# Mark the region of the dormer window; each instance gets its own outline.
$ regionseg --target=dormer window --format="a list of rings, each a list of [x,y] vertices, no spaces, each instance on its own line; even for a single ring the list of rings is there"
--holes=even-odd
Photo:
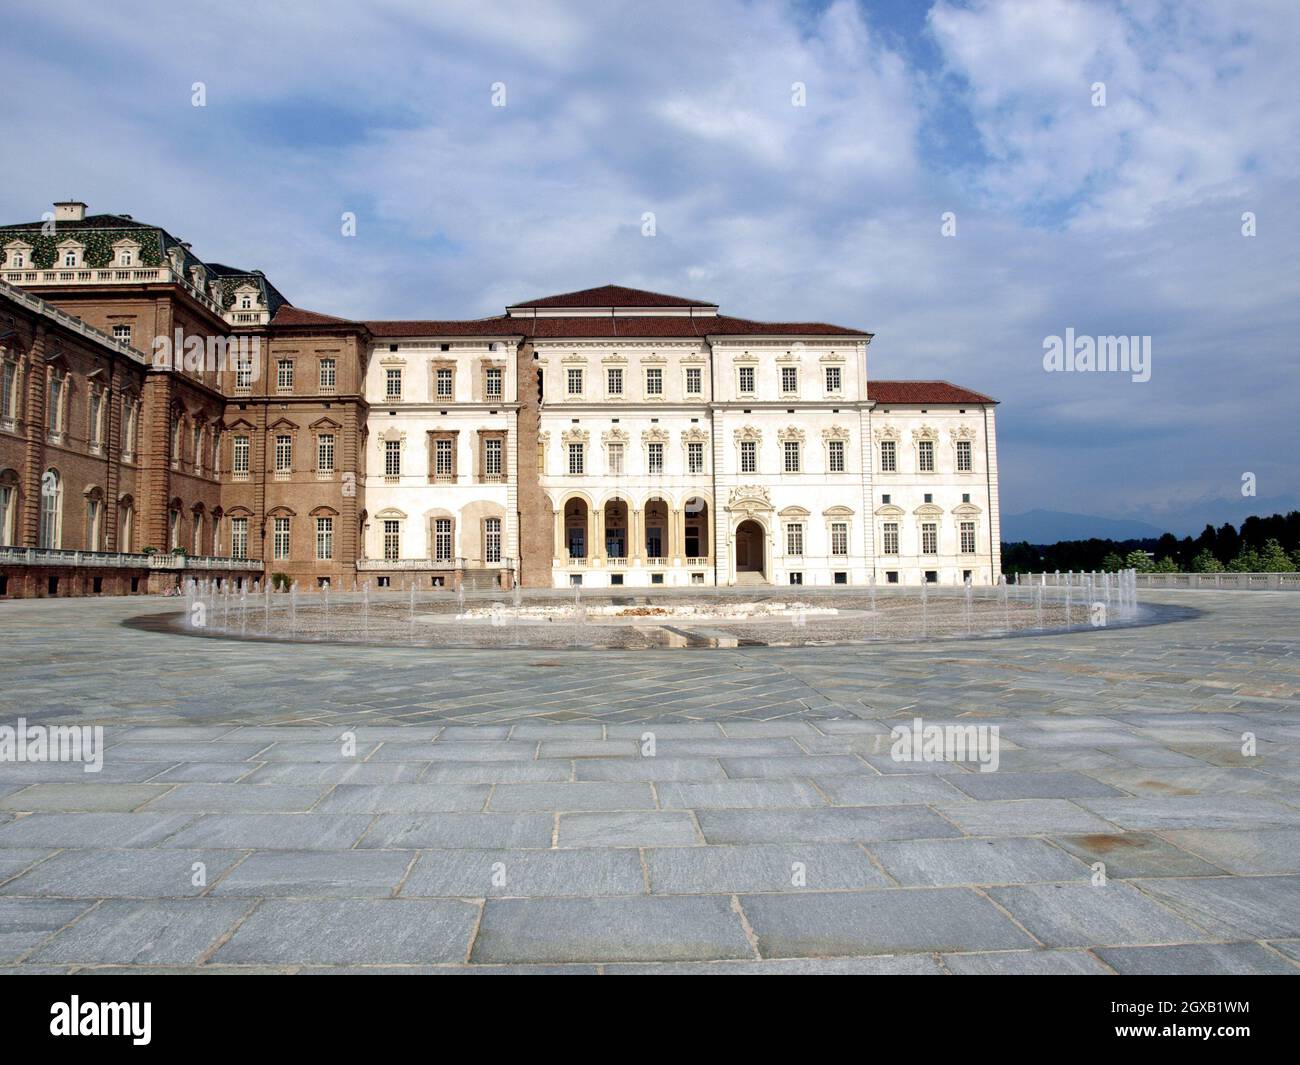
[[[243,295],[240,300],[240,309],[248,310],[252,308],[252,298],[248,295]]]
[[[29,261],[27,253],[31,250],[31,246],[25,242],[16,240],[5,245],[5,269],[27,269]]]
[[[63,265],[66,267],[76,267],[78,255],[74,249],[69,249],[64,252],[63,259]]]

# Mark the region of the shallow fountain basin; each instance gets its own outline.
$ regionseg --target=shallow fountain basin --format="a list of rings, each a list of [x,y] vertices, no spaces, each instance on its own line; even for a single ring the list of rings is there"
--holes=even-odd
[[[838,616],[841,609],[796,602],[737,602],[739,603],[659,605],[580,604],[577,608],[586,622],[621,622],[640,623],[670,621],[787,621],[799,617]],[[426,614],[420,619],[435,622],[488,622],[504,620],[515,623],[571,622],[575,620],[575,607],[570,605],[496,606],[475,606],[455,615]]]

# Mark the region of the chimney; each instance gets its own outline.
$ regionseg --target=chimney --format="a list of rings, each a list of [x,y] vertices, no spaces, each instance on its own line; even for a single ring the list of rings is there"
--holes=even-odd
[[[87,204],[77,201],[54,202],[55,214],[55,221],[84,221]]]

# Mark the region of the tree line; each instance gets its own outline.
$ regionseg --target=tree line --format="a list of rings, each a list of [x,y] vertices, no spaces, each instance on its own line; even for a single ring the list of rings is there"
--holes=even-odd
[[[1032,545],[1026,542],[1002,544],[1002,568],[1005,573],[1068,571],[1116,571],[1130,567],[1142,572],[1291,572],[1300,570],[1300,510],[1285,514],[1247,517],[1238,528],[1227,522],[1217,528],[1208,523],[1199,536],[1179,538],[1167,533],[1158,538],[1121,540],[1097,539],[1063,541],[1049,545]]]

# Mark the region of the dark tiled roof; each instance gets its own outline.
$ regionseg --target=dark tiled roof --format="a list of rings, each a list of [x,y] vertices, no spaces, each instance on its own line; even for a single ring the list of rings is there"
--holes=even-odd
[[[862,337],[871,335],[861,331],[822,323],[767,323],[716,315],[704,316],[650,315],[646,316],[557,316],[553,317],[501,316],[469,321],[459,320],[366,321],[366,325],[375,336],[478,336],[482,337],[519,336],[543,339],[643,338],[648,339],[704,338],[710,336],[829,336]]]
[[[271,320],[271,325],[282,326],[319,325],[325,326],[354,325],[358,326],[362,323],[353,322],[346,319],[298,308],[286,303],[275,312]]]
[[[998,402],[986,395],[943,381],[897,380],[872,380],[868,379],[868,398],[882,404],[907,404],[926,403],[938,405],[945,404],[992,404]]]
[[[611,284],[512,304],[510,309],[523,308],[553,309],[558,308],[645,307],[715,307],[713,302],[685,298]]]
[[[528,335],[525,326],[526,319],[513,319],[503,315],[476,320],[369,320],[363,323],[374,335],[380,337],[453,336],[486,337],[520,336]]]

